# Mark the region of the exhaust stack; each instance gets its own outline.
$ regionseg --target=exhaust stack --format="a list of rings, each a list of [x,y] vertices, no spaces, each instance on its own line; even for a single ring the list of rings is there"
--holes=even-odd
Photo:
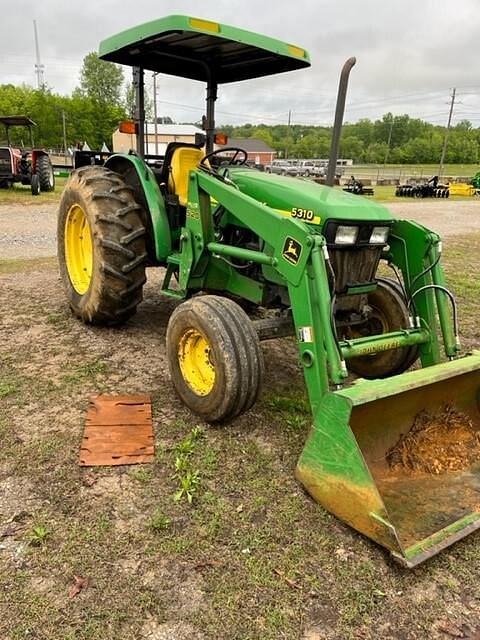
[[[352,57],[347,60],[343,66],[340,78],[338,90],[334,125],[332,135],[332,139],[326,180],[325,184],[333,187],[335,178],[335,171],[338,157],[341,133],[342,129],[347,89],[349,77],[351,70],[356,63],[356,58]]]

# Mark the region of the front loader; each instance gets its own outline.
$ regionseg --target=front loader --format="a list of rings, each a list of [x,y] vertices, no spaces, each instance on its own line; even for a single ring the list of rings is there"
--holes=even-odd
[[[75,170],[67,184],[60,203],[58,230],[59,263],[68,301],[73,312],[85,323],[115,325],[132,316],[141,301],[147,266],[163,267],[162,293],[179,301],[167,326],[167,353],[173,386],[185,405],[208,422],[228,422],[254,405],[264,376],[260,340],[295,335],[313,417],[313,426],[297,465],[296,476],[310,494],[327,509],[389,550],[402,565],[412,567],[480,526],[480,457],[464,468],[437,474],[403,472],[389,464],[392,450],[424,411],[437,414],[445,405],[467,417],[477,436],[479,428],[480,353],[460,357],[456,302],[447,287],[441,265],[442,244],[438,235],[414,222],[395,219],[384,206],[343,191],[300,179],[266,174],[246,167],[247,153],[240,148],[215,150],[214,106],[219,85],[309,67],[309,55],[303,48],[221,24],[185,16],[170,16],[125,31],[100,43],[100,58],[133,67],[137,101],[135,124],[137,148],[126,154],[112,154],[101,167],[88,165]],[[143,74],[146,69],[201,81],[207,84],[205,139],[196,144],[170,143],[164,156],[144,155]],[[242,300],[273,311],[265,320],[252,321],[237,302]],[[389,267],[395,277],[385,277]],[[335,152],[329,162],[335,167]]]

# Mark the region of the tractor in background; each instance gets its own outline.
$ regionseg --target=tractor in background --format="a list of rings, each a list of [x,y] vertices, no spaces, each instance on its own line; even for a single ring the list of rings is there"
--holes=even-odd
[[[480,195],[480,171],[479,171],[471,178],[471,183],[475,190],[477,195]]]
[[[31,119],[25,116],[1,116],[0,123],[4,125],[6,133],[6,146],[0,146],[0,188],[7,189],[12,187],[15,182],[24,185],[30,185],[32,195],[38,195],[42,192],[54,191],[55,181],[52,163],[48,154],[44,149],[34,148],[33,129],[36,125]],[[12,146],[10,131],[11,127],[23,127],[28,130],[30,141],[30,148]]]

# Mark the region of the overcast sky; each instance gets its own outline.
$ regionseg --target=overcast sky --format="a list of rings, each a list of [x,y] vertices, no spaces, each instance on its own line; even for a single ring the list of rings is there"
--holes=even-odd
[[[353,122],[362,117],[376,118],[388,111],[421,117],[435,123],[445,123],[448,113],[448,102],[452,87],[457,87],[459,105],[455,108],[454,122],[466,118],[480,127],[480,0],[201,0],[137,0],[128,2],[124,0],[0,0],[0,7],[5,6],[0,25],[0,83],[26,83],[35,85],[33,19],[37,20],[42,61],[48,86],[60,93],[69,93],[78,83],[80,66],[84,55],[97,48],[102,39],[136,24],[174,13],[183,13],[218,21],[269,35],[306,48],[311,56],[312,68],[221,87],[217,108],[217,124],[251,122],[272,124],[286,122],[291,109],[293,123],[331,124],[339,71],[346,58],[355,54],[358,63],[352,72],[345,119]],[[158,93],[159,113],[181,121],[198,121],[204,110],[204,89],[202,84],[161,75]],[[151,92],[151,79],[147,75],[147,82]],[[126,77],[131,69],[125,68]]]

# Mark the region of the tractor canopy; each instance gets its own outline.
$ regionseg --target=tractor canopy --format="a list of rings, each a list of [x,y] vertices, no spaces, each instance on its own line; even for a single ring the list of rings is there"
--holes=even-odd
[[[33,136],[33,127],[37,126],[35,122],[26,116],[20,115],[13,116],[0,116],[0,124],[4,125],[5,129],[6,135],[7,146],[11,147],[10,132],[10,127],[25,127],[29,130],[30,143],[32,150],[34,145]]]
[[[309,55],[303,48],[245,30],[203,19],[180,15],[172,15],[130,28],[101,42],[99,50],[100,58],[120,64],[205,82],[213,80],[217,84],[233,82],[285,72],[310,66]]]
[[[0,116],[0,124],[3,124],[5,127],[18,126],[34,127],[37,124],[28,117],[24,116]]]

